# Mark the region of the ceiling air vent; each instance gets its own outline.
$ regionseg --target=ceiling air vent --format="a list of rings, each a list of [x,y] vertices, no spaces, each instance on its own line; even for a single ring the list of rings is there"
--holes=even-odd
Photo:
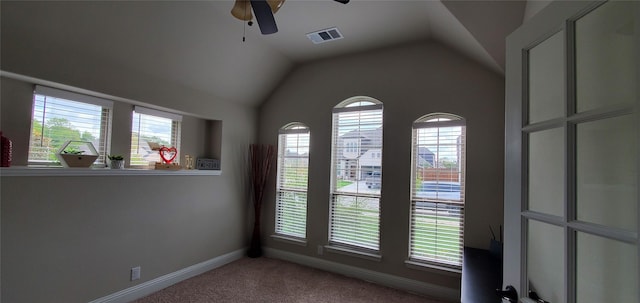
[[[342,39],[343,37],[342,35],[337,28],[333,27],[335,28],[331,28],[318,31],[310,33],[307,34],[307,36],[314,44],[318,44],[331,41],[333,40]]]

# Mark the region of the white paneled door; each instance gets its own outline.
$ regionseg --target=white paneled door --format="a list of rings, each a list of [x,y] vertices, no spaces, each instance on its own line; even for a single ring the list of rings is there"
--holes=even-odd
[[[507,38],[506,107],[505,237],[504,286],[511,285],[518,294],[510,301],[566,303],[640,302],[639,243],[639,210],[640,124],[639,114],[640,94],[640,1],[589,2],[585,1],[555,1]]]

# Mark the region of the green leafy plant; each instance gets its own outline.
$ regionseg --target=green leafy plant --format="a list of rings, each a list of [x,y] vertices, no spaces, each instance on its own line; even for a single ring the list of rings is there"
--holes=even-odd
[[[111,160],[122,160],[124,159],[122,155],[108,155],[108,159]]]
[[[80,155],[84,153],[84,151],[73,148],[69,148],[62,151],[63,154]]]

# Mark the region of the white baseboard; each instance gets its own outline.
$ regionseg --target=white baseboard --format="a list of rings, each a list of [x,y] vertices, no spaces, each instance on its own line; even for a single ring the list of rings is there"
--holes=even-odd
[[[280,259],[323,270],[336,273],[347,276],[406,291],[450,302],[460,302],[460,289],[454,289],[401,277],[338,263],[320,259],[270,248],[263,248],[265,256],[277,259]]]
[[[240,259],[246,255],[246,249],[241,249],[188,267],[177,271],[137,285],[97,299],[88,303],[126,303],[146,296],[177,283],[208,271]]]

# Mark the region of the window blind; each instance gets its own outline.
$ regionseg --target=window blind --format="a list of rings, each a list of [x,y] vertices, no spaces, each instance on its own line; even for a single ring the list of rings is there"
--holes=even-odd
[[[149,166],[156,162],[162,162],[156,147],[162,146],[178,148],[178,154],[174,161],[179,162],[180,156],[180,122],[183,118],[179,115],[136,106],[133,113],[132,123],[131,148],[131,155],[130,166]]]
[[[91,142],[100,154],[94,165],[100,165],[105,163],[105,155],[108,149],[109,131],[111,120],[110,112],[113,105],[112,101],[99,98],[42,86],[35,86],[31,130],[28,159],[29,165],[54,165],[58,163],[55,155],[66,141],[84,141]]]
[[[464,174],[465,164],[465,130],[464,121],[455,115],[428,115],[416,121],[413,126],[411,209],[410,260],[430,263],[458,268],[462,266],[465,190]]]
[[[295,237],[303,239],[306,238],[307,198],[310,133],[308,128],[304,125],[299,123],[294,123],[286,126],[281,129],[279,135],[277,186],[276,191],[276,221],[275,230],[276,234]]]
[[[344,103],[333,109],[333,132],[331,196],[330,231],[329,240],[330,244],[347,246],[351,248],[369,251],[379,251],[380,194],[382,182],[382,103],[357,100],[352,102]]]

